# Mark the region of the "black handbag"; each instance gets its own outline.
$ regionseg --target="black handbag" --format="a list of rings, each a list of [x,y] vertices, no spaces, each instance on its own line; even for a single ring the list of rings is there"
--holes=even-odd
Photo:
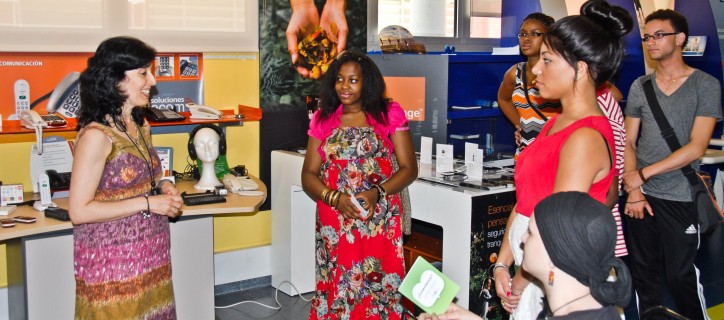
[[[706,172],[694,170],[690,164],[681,169],[691,186],[692,200],[696,205],[698,216],[700,234],[705,235],[711,234],[724,220],[724,214],[718,205],[714,196],[712,186],[710,175]],[[642,83],[645,95],[655,119],[663,136],[672,152],[678,150],[681,146],[677,138],[673,129],[664,115],[656,97],[651,79],[650,78]]]

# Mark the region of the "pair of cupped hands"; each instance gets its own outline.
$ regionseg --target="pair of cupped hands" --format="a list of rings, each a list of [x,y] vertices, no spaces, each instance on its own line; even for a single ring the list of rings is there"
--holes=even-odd
[[[337,52],[340,53],[346,49],[347,38],[349,33],[345,12],[345,1],[334,1],[328,0],[324,6],[321,17],[313,1],[292,1],[292,14],[286,32],[287,42],[292,64],[296,66],[296,70],[302,77],[307,78],[311,76],[311,70],[297,65],[299,59],[299,55],[297,51],[297,46],[300,40],[304,38],[307,34],[311,34],[318,27],[322,27],[326,32],[330,39],[337,44]],[[332,33],[332,25],[336,25],[336,33]]]

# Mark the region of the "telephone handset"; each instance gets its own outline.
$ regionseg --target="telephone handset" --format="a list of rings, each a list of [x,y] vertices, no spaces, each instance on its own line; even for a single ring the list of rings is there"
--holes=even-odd
[[[21,123],[25,128],[30,129],[34,129],[37,127],[47,127],[48,125],[35,110],[23,110],[20,114],[20,119]]]
[[[187,103],[187,106],[191,112],[190,119],[213,119],[217,120],[221,118],[222,112],[216,109],[206,106],[199,105],[192,103]]]
[[[28,129],[33,129],[38,126],[43,127],[63,127],[67,125],[67,121],[59,116],[51,115],[39,115],[36,111],[32,110],[23,110],[20,115],[21,124]]]
[[[49,126],[64,126],[68,123],[62,117],[75,118],[80,109],[79,82],[80,73],[76,72],[72,72],[63,79],[56,86],[53,90],[37,99],[30,104],[30,109],[32,109],[37,105],[43,101],[48,100],[46,107],[48,115],[41,115],[41,118],[47,122]],[[53,114],[57,112],[64,117]]]
[[[80,106],[79,78],[81,74],[78,72],[71,72],[62,79],[54,89],[48,99],[47,109],[49,114],[57,112],[66,117],[71,118],[75,118],[79,112]]]
[[[39,155],[43,153],[43,149],[42,132],[43,128],[48,126],[47,124],[40,116],[36,111],[30,110],[23,110],[19,117],[22,125],[26,128],[35,130],[36,138],[36,143],[33,147]]]

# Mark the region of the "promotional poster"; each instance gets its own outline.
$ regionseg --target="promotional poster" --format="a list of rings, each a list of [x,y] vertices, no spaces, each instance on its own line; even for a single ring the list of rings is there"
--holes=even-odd
[[[511,191],[488,196],[473,198],[471,222],[471,244],[469,302],[469,310],[479,315],[485,319],[494,320],[508,319],[508,314],[502,307],[496,293],[490,266],[497,261],[497,254],[504,238],[508,217],[516,202],[515,192]]]
[[[33,110],[43,115],[57,111],[53,109],[49,110],[47,104],[53,93],[57,91],[63,94],[55,94],[67,100],[79,100],[78,93],[77,76],[87,67],[87,60],[93,53],[22,53],[6,52],[0,54],[0,112],[4,119],[17,119],[17,115],[23,110]],[[203,61],[201,53],[159,53],[152,66],[158,83],[152,93],[151,107],[162,109],[172,109],[176,111],[186,111],[185,101],[189,99],[199,104],[203,103]],[[77,107],[57,110],[64,117],[77,117]]]

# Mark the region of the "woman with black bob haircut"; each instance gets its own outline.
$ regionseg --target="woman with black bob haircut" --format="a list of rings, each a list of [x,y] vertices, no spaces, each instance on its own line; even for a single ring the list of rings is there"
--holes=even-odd
[[[157,82],[150,68],[156,51],[138,39],[127,37],[113,37],[102,42],[92,57],[88,59],[88,67],[80,76],[81,105],[70,186],[69,213],[73,226],[75,286],[76,290],[75,319],[176,319],[176,313],[171,271],[169,218],[175,218],[181,214],[182,198],[172,182],[160,179],[162,174],[159,156],[153,146],[150,127],[143,117],[143,111],[150,103],[150,92]]]
[[[97,122],[109,126],[108,117],[109,115],[121,130],[126,130],[126,125],[121,119],[122,106],[128,97],[117,87],[126,78],[125,71],[140,68],[149,67],[156,57],[156,50],[140,40],[135,38],[122,36],[113,38],[112,41],[105,41],[99,45],[95,54],[88,61],[87,69],[81,73],[79,81],[81,88],[80,92],[81,106],[91,106],[79,110],[77,130],[92,122]]]
[[[562,56],[576,71],[578,77],[578,68],[574,68],[579,61],[585,62],[588,66],[589,75],[594,81],[595,87],[599,87],[612,78],[619,68],[623,58],[624,48],[623,36],[632,30],[633,21],[629,13],[623,7],[613,6],[602,0],[592,0],[583,4],[580,10],[580,15],[569,16],[561,19],[550,28],[543,40],[545,45],[553,52]]]
[[[383,123],[387,123],[387,116],[389,99],[385,97],[385,92],[386,88],[382,74],[374,62],[363,53],[352,51],[344,51],[330,66],[326,74],[331,75],[322,78],[321,83],[319,108],[321,109],[320,120],[327,119],[337,108],[341,103],[340,99],[335,89],[336,76],[341,66],[350,61],[356,62],[360,67],[361,73],[363,78],[361,104],[364,111],[371,116],[378,122]]]

